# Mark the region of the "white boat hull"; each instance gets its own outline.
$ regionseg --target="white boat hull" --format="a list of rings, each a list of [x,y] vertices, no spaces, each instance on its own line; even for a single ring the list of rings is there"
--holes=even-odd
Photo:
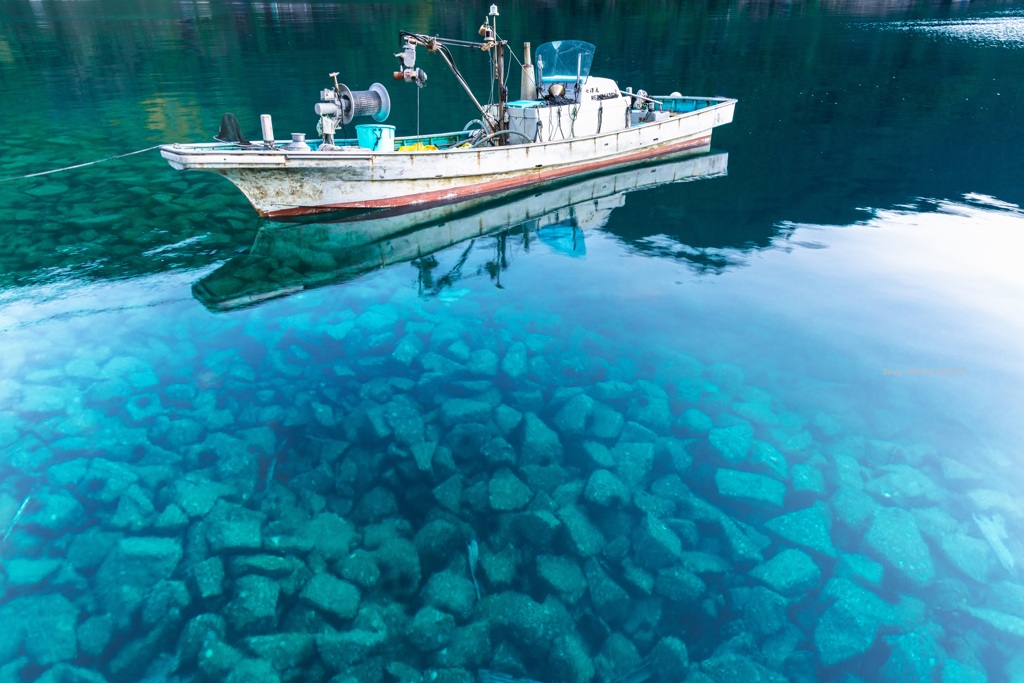
[[[334,151],[245,150],[229,145],[163,145],[160,152],[175,169],[204,170],[221,174],[239,188],[262,217],[299,216],[333,211],[407,208],[411,210],[516,192],[531,186],[588,174],[664,156],[709,151],[713,127],[731,122],[736,101],[728,98],[693,98],[707,101],[710,106],[671,116],[662,121],[646,123],[605,133],[554,141],[493,147],[407,152],[357,149]]]

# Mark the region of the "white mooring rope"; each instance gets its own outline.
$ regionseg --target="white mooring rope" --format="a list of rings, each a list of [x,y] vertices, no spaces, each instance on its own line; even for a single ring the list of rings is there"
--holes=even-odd
[[[66,171],[125,157],[134,155],[157,149],[160,145],[155,145],[150,147],[122,154],[101,159],[83,163],[50,170],[13,177],[0,179],[0,183],[46,175]]]

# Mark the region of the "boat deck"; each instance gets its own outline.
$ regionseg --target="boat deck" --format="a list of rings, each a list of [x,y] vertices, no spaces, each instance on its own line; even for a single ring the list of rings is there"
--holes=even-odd
[[[385,151],[424,153],[452,150],[471,142],[471,137],[475,130],[465,130],[433,134],[404,136],[395,137],[393,150],[378,150],[378,154]],[[668,112],[671,117],[693,112],[724,103],[728,98],[717,98],[682,96],[657,96],[652,98],[662,103],[662,111]],[[274,141],[273,150],[262,143],[255,141],[248,145],[221,142],[174,145],[192,152],[214,152],[241,151],[252,152],[281,150],[292,142],[289,140]],[[340,138],[335,141],[336,151],[344,152],[364,153],[370,151],[360,146],[357,138]],[[306,141],[312,151],[316,151],[323,145],[322,141],[315,139]],[[510,142],[507,147],[525,145],[534,143]],[[656,122],[641,122],[630,126],[634,128]],[[543,101],[537,101],[535,106],[544,107],[548,104]]]

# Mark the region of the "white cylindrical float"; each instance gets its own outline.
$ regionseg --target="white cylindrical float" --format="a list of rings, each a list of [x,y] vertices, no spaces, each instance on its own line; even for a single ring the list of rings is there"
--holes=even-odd
[[[273,131],[271,115],[264,114],[260,116],[260,120],[262,133],[263,142],[269,146],[273,146],[275,140]]]

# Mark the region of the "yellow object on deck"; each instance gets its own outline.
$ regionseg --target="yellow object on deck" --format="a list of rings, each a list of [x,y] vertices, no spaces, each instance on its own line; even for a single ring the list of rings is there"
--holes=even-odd
[[[402,152],[434,151],[438,149],[435,145],[426,145],[421,142],[410,145],[406,145],[398,148],[397,151]]]

